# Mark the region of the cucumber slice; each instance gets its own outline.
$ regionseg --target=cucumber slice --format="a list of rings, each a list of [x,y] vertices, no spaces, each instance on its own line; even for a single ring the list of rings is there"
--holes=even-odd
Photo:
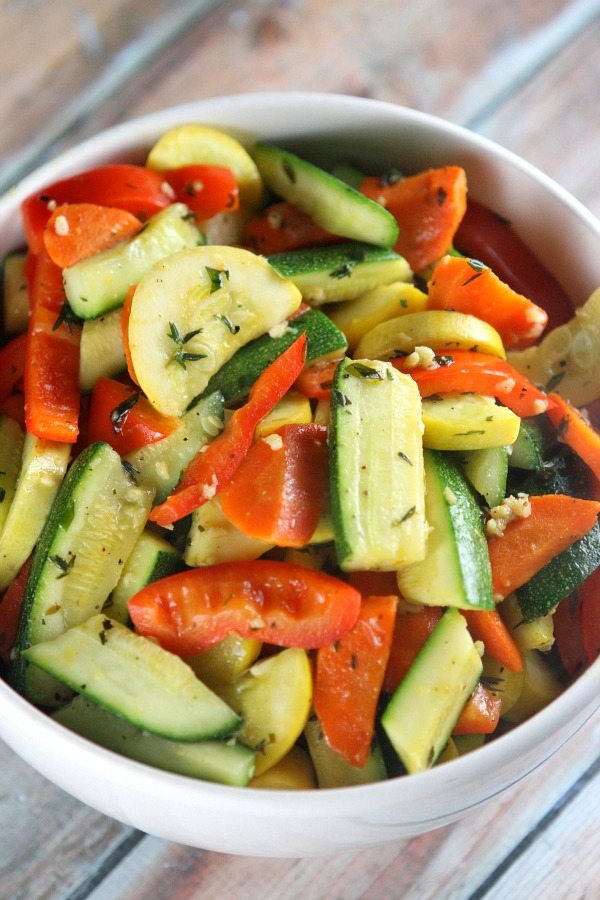
[[[31,553],[38,539],[53,501],[65,474],[70,457],[71,447],[67,444],[46,441],[26,433],[18,479],[13,499],[8,512],[0,539],[0,591],[7,587]]]
[[[205,740],[198,742],[174,741],[145,732],[79,695],[52,716],[58,722],[81,736],[127,757],[163,770],[209,781],[237,786],[246,786],[253,774],[255,754],[247,747],[234,741]]]
[[[563,598],[568,596],[590,575],[600,566],[600,523],[596,522],[594,526],[585,536],[574,543],[551,561],[534,575],[532,579],[517,591],[518,602],[524,622],[530,622],[546,615],[554,609]]]
[[[24,434],[19,424],[15,420],[0,414],[0,536],[3,531],[11,504],[15,495],[19,474],[24,443]]]
[[[541,428],[533,419],[522,419],[518,436],[512,447],[509,459],[509,465],[514,468],[536,471],[540,471],[544,464],[544,440]]]
[[[2,263],[2,292],[3,330],[5,335],[11,336],[20,334],[27,330],[29,308],[27,282],[25,275],[26,254],[22,252],[14,252],[6,255]]]
[[[431,605],[453,606],[464,608],[494,609],[490,561],[479,506],[469,485],[456,462],[444,454],[433,451],[425,451],[425,481],[426,489],[425,512],[430,529],[425,558],[401,569],[398,573],[398,585],[403,596],[409,601]]]
[[[450,310],[423,310],[406,314],[377,325],[363,337],[356,349],[356,355],[384,359],[412,352],[416,346],[424,346],[441,352],[459,349],[466,350],[476,350],[505,359],[505,352],[500,335],[491,325],[472,315]]]
[[[146,522],[152,499],[152,491],[134,484],[116,452],[108,444],[95,443],[82,452],[71,467],[55,499],[37,544],[25,592],[15,648],[17,652],[11,673],[14,685],[31,700],[45,706],[56,706],[56,681],[26,664],[25,648],[56,637],[100,610],[118,581],[123,566]]]
[[[152,489],[155,494],[154,500],[157,505],[167,498],[178,483],[183,471],[201,447],[222,431],[224,414],[222,395],[215,393],[202,400],[182,417],[178,428],[167,437],[153,444],[149,444],[125,456],[124,461],[131,469],[139,483]]]
[[[445,395],[425,398],[422,403],[423,423],[424,427],[423,442],[425,447],[438,450],[461,451],[478,450],[512,444],[518,435],[521,419],[508,408],[497,405],[492,397],[476,394],[465,394],[451,393]]]
[[[508,449],[504,446],[481,449],[461,454],[460,458],[465,476],[478,493],[482,496],[488,506],[492,507],[500,504],[506,495],[506,489],[509,460]]]
[[[82,319],[92,319],[122,305],[131,285],[135,285],[156,262],[177,251],[201,244],[201,234],[190,219],[190,212],[184,204],[172,204],[152,217],[141,231],[134,237],[111,248],[84,259],[63,271],[66,296],[73,311]]]
[[[126,371],[126,361],[123,343],[120,310],[114,310],[98,318],[86,320],[83,324],[81,335],[80,350],[80,364],[79,379],[81,392],[87,393],[91,391],[97,379],[102,376],[114,377]]]
[[[325,303],[353,300],[380,285],[410,280],[412,273],[406,260],[392,250],[377,248],[365,243],[345,243],[310,249],[304,249],[274,254],[267,257],[272,266],[284,277],[290,279],[301,292],[303,299],[312,306],[319,306]]]
[[[197,679],[192,670],[180,658],[101,613],[65,631],[57,637],[32,646],[22,652],[29,664],[38,667],[76,691],[139,728],[172,740],[195,741],[228,735],[239,727],[240,719],[222,700]]]
[[[346,571],[368,569],[392,571],[425,556],[426,532],[420,402],[418,390],[413,379],[396,371],[388,362],[344,359],[337,368],[331,399],[330,452],[330,475],[331,511],[335,535],[336,550],[340,566]]]
[[[254,150],[254,158],[264,182],[276,193],[296,206],[311,217],[319,226],[336,235],[385,247],[390,247],[397,241],[399,228],[395,218],[382,206],[366,197],[350,185],[322,169],[290,152],[266,143],[259,143]]]
[[[283,334],[278,334],[279,326],[275,326],[274,335],[266,334],[240,348],[210,379],[204,392],[203,396],[218,390],[223,394],[226,404],[234,404],[244,399],[261,372],[293,343],[302,332],[307,334],[307,362],[342,356],[347,348],[347,342],[343,334],[321,310],[310,310],[285,324]]]
[[[382,752],[377,739],[375,739],[365,765],[361,767],[351,765],[341,755],[330,748],[325,739],[318,719],[312,718],[307,723],[304,730],[304,735],[315,770],[319,788],[343,787],[361,784],[366,784],[384,780],[388,777]]]
[[[124,624],[129,624],[129,616],[127,602],[136,593],[150,583],[182,570],[185,566],[179,552],[163,538],[150,531],[143,531],[125,562],[118,582],[103,608],[111,618]]]
[[[243,249],[210,245],[176,253],[158,263],[139,283],[133,298],[129,323],[129,342],[133,365],[140,386],[154,407],[165,415],[182,415],[192,401],[204,392],[211,377],[244,345],[281,323],[299,307],[301,300],[299,291],[272,268],[265,259]]]
[[[468,630],[465,618],[455,609],[448,609],[439,621],[392,697],[382,716],[381,724],[409,774],[422,771],[432,766],[445,747],[462,709],[476,685],[482,672],[482,661]]]

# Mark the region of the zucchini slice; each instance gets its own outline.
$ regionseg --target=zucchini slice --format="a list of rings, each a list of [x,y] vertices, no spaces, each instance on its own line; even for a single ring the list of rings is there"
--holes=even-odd
[[[104,708],[145,731],[175,740],[194,741],[229,735],[239,727],[240,719],[222,700],[203,684],[180,658],[104,615],[98,614],[52,638],[22,651],[30,666],[36,666]]]
[[[255,754],[250,749],[235,741],[204,740],[196,742],[174,741],[143,731],[81,696],[77,696],[68,704],[54,713],[52,717],[61,724],[80,735],[106,748],[143,763],[171,772],[214,782],[244,787],[253,775]]]
[[[419,392],[413,379],[396,371],[388,362],[344,359],[337,368],[331,397],[330,454],[330,501],[338,560],[343,570],[393,570],[425,557],[426,535],[421,413]]]
[[[24,443],[24,434],[19,424],[15,420],[0,414],[0,535],[2,534],[15,493],[19,474]]]
[[[244,345],[281,323],[299,307],[302,297],[292,283],[279,275],[265,259],[243,249],[210,245],[176,253],[158,263],[139,283],[133,298],[129,323],[129,341],[132,361],[140,386],[154,407],[166,415],[182,415],[193,400],[203,394],[212,376]]]
[[[92,390],[98,378],[102,376],[114,377],[126,371],[126,360],[122,336],[121,315],[120,310],[116,309],[97,318],[84,321],[81,333],[79,382],[81,391],[87,393]]]
[[[264,182],[277,194],[292,203],[308,215],[322,228],[336,235],[385,247],[391,247],[398,238],[398,225],[393,215],[381,205],[370,199],[345,182],[315,165],[285,150],[266,143],[259,143],[254,150],[254,158]]]
[[[25,272],[26,254],[22,252],[14,252],[6,255],[2,262],[2,322],[4,334],[8,336],[18,335],[27,330],[29,306],[27,283]]]
[[[24,651],[28,647],[56,637],[101,610],[110,593],[117,583],[124,564],[146,522],[153,495],[151,490],[133,483],[119,456],[107,443],[95,443],[80,454],[69,471],[55,499],[37,544],[25,592],[15,647],[17,652],[10,675],[17,689],[31,700],[45,706],[55,706],[61,694],[54,679],[28,665]]]
[[[129,624],[129,616],[127,602],[133,595],[147,585],[182,570],[185,567],[180,553],[161,536],[146,529],[140,536],[124,564],[119,580],[103,608],[111,618],[124,624]]]

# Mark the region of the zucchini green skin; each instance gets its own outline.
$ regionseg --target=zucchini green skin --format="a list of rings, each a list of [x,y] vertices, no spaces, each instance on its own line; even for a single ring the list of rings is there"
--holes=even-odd
[[[411,280],[412,273],[405,259],[390,249],[375,247],[369,244],[356,242],[345,242],[316,248],[295,250],[269,255],[266,259],[280,275],[292,281],[300,291],[304,300],[312,306],[318,306],[326,303],[355,299],[370,290],[382,284]]]
[[[511,467],[527,470],[538,471],[542,469],[544,461],[544,439],[539,425],[533,420],[522,419],[518,437],[512,446],[508,462]]]
[[[85,449],[71,466],[55,498],[36,546],[24,595],[15,645],[15,658],[11,667],[11,681],[20,693],[43,706],[54,706],[67,696],[55,680],[35,670],[26,662],[25,651],[31,646],[62,634],[65,630],[99,611],[117,582],[123,565],[145,523],[150,509],[153,492],[132,482],[119,457],[109,445],[98,442]]]
[[[444,605],[468,609],[494,609],[495,605],[493,597],[491,568],[480,508],[471,488],[457,463],[447,454],[440,451],[426,450],[424,454],[425,462],[426,500],[425,508],[427,521],[433,529],[429,536],[427,554],[424,560],[405,567],[398,572],[398,584],[403,596],[412,601],[432,605]]]
[[[597,522],[589,532],[552,560],[534,575],[532,579],[517,591],[517,599],[525,622],[530,622],[551,612],[562,599],[570,595],[600,564],[600,523]]]
[[[22,652],[28,662],[109,711],[119,715],[131,724],[146,731],[173,740],[194,741],[231,735],[241,724],[241,719],[226,703],[198,679],[192,669],[178,657],[103,614],[97,614],[50,640],[38,643]]]
[[[117,584],[103,608],[111,618],[125,624],[129,624],[128,600],[146,585],[183,570],[185,566],[181,554],[164,539],[146,529],[140,536],[126,561]]]
[[[277,358],[304,332],[307,336],[307,350],[306,361],[310,362],[325,357],[344,354],[348,345],[344,335],[327,316],[318,310],[309,310],[288,323],[284,333],[276,337],[266,334],[243,347],[211,377],[205,390],[200,397],[204,398],[215,391],[220,391],[224,398],[226,404],[234,404],[245,398],[261,372]]]
[[[470,483],[483,498],[488,506],[492,507],[500,504],[506,495],[506,489],[509,461],[509,455],[506,445],[467,452],[460,455],[464,473]]]
[[[483,668],[480,656],[468,631],[466,620],[457,609],[449,608],[440,619],[390,700],[382,715],[381,724],[391,743],[409,773],[422,771],[432,766],[444,748],[461,711],[479,679]]]
[[[257,143],[253,155],[261,176],[268,187],[309,215],[318,225],[334,234],[351,239],[365,241],[389,248],[397,241],[399,229],[396,220],[384,207],[363,195],[355,188],[326,171],[286,150],[266,143]]]
[[[92,703],[82,696],[77,696],[67,705],[54,713],[52,717],[61,724],[85,738],[108,749],[145,764],[178,774],[214,782],[238,786],[246,786],[253,775],[255,760],[255,752],[239,742],[208,740],[197,742],[174,741],[144,732],[117,716]]]

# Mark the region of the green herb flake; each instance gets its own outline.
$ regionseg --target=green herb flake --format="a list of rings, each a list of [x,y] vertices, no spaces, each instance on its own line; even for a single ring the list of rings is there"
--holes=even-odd
[[[434,361],[438,366],[442,367],[446,367],[453,364],[455,360],[451,356],[439,355],[436,354],[434,357]]]
[[[355,362],[346,366],[345,372],[356,377],[372,380],[384,380],[384,375],[376,369],[359,362]]]
[[[455,436],[465,436],[478,435],[482,435],[486,433],[485,430],[470,430],[468,431],[459,433],[455,433]]]
[[[226,280],[229,280],[229,271],[225,269],[222,270],[207,266],[205,268],[210,281],[211,287],[210,293],[215,292],[223,287]]]
[[[545,392],[549,393],[555,390],[556,387],[561,383],[567,373],[563,369],[563,371],[555,373],[551,376],[547,383],[545,387]]]
[[[408,305],[408,300],[404,298],[401,298],[399,302],[401,308],[407,308],[409,304]]]
[[[132,463],[127,460],[122,459],[121,464],[123,469],[127,475],[134,484],[137,484],[137,481],[139,473]]]
[[[414,464],[407,454],[402,451],[398,451],[397,456],[401,459],[403,460],[411,466],[414,466]]]
[[[216,314],[215,317],[217,320],[221,321],[230,332],[230,333],[234,335],[240,331],[241,325],[234,325],[230,318],[225,314]]]
[[[69,559],[67,560],[58,555],[50,556],[49,559],[60,570],[60,574],[57,576],[57,580],[61,579],[67,576],[73,567],[75,562],[76,556],[75,554],[71,554]]]
[[[294,184],[296,183],[296,172],[289,160],[285,159],[282,162],[282,168],[289,181]]]
[[[447,198],[447,192],[444,188],[440,186],[437,191],[437,202],[440,206],[444,204]]]
[[[344,394],[339,389],[333,388],[331,392],[331,396],[334,403],[341,407],[345,407],[351,405],[351,400]]]
[[[399,526],[414,516],[416,512],[416,506],[411,506],[407,511],[401,518],[392,522],[392,527],[397,527]]]
[[[167,335],[175,343],[177,348],[169,360],[168,364],[174,362],[186,369],[186,362],[195,361],[206,358],[206,354],[188,352],[183,349],[186,343],[202,332],[202,327],[188,332],[182,336],[179,329],[175,323],[170,321]]]
[[[379,178],[379,183],[381,187],[385,188],[395,184],[403,178],[402,173],[396,168],[392,167],[386,172],[382,174]]]
[[[467,285],[477,278],[481,276],[488,267],[482,262],[476,259],[468,259],[467,262],[469,266],[473,269],[475,274],[471,276],[465,281],[462,284],[463,287]]]
[[[4,501],[6,495],[6,491],[4,488],[0,488],[0,503]]]
[[[55,331],[64,323],[67,327],[70,333],[72,334],[73,326],[80,325],[82,321],[73,311],[68,301],[65,298],[57,318],[52,326],[52,331]]]
[[[134,393],[111,411],[110,415],[113,431],[117,434],[121,433],[129,413],[137,403],[140,397],[140,391]]]
[[[348,261],[343,263],[336,269],[329,273],[329,277],[338,279],[342,279],[347,277],[351,277],[352,273],[354,267],[352,262]]]

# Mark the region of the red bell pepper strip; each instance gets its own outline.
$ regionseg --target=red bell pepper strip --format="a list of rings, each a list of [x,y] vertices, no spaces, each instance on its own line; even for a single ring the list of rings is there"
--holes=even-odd
[[[469,631],[474,640],[483,642],[485,651],[502,665],[514,672],[521,672],[523,668],[523,661],[521,653],[513,638],[511,633],[497,610],[461,610],[466,619]]]
[[[164,174],[141,166],[120,164],[98,167],[46,186],[22,202],[21,211],[25,236],[30,250],[36,254],[43,249],[43,232],[55,206],[67,203],[90,203],[119,208],[131,213],[143,222],[171,203],[173,199],[164,190]]]
[[[300,374],[295,384],[295,388],[309,398],[317,400],[326,399],[330,397],[335,371],[341,359],[335,359],[333,360],[323,360],[307,365]]]
[[[411,605],[405,603],[399,605],[396,617],[391,649],[387,666],[383,689],[387,693],[392,695],[404,677],[441,616],[443,611],[440,607]]]
[[[474,734],[489,734],[495,731],[500,718],[502,703],[502,698],[479,683],[462,710],[452,732],[453,735]]]
[[[339,639],[317,651],[313,699],[313,704],[327,744],[351,765],[362,767],[366,762],[374,735],[375,715],[391,645],[397,602],[397,596],[372,596],[363,599],[358,619],[352,629]]]
[[[350,584],[358,590],[364,596],[376,596],[399,595],[396,572],[392,572],[372,571],[367,570],[363,571],[354,571],[349,573],[348,579]]]
[[[438,262],[428,283],[428,309],[453,310],[473,315],[491,324],[499,333],[505,346],[512,349],[522,349],[536,343],[547,324],[548,316],[544,310],[526,297],[516,292],[505,283],[488,267],[476,260],[447,255]]]
[[[304,364],[306,353],[307,334],[303,333],[281,355],[262,372],[250,391],[248,401],[233,413],[222,433],[198,453],[184,472],[180,484],[169,498],[151,511],[150,519],[162,526],[167,526],[187,515],[217,494],[232,478],[253,442],[256,425],[280,400],[295,381]]]
[[[581,616],[581,587],[571,596],[564,598],[557,606],[553,616],[555,642],[560,660],[567,675],[571,676],[580,672],[587,664],[587,656],[583,644]]]
[[[0,401],[3,401],[9,397],[23,377],[24,373],[26,352],[26,346],[27,338],[26,333],[13,338],[0,349]]]
[[[235,176],[229,168],[222,166],[197,164],[185,166],[176,169],[162,171],[163,178],[171,187],[175,195],[175,199],[186,204],[195,214],[198,219],[207,219],[221,212],[236,210],[239,206],[239,190]]]
[[[382,205],[397,219],[399,226],[399,236],[394,249],[407,259],[413,271],[418,272],[437,260],[451,249],[456,230],[462,219],[466,208],[467,182],[465,170],[458,166],[447,166],[424,171],[412,176],[402,177],[390,184],[382,184],[382,178],[370,177],[363,180],[359,190]]]
[[[61,269],[52,262],[46,252],[42,250],[31,267],[29,324],[27,335],[24,381],[26,426],[29,432],[43,439],[75,444],[78,434],[78,419],[80,402],[79,383],[79,359],[80,327],[60,319],[65,300]]]
[[[327,482],[327,428],[313,423],[286,425],[252,445],[230,482],[219,493],[222,508],[227,518],[244,534],[284,547],[301,547],[307,544],[315,531],[324,506]]]
[[[329,233],[316,224],[311,217],[287,201],[281,201],[271,205],[250,220],[246,228],[245,242],[252,251],[259,254],[273,254],[290,250],[323,245],[341,241],[340,237]]]
[[[600,479],[600,434],[584,418],[578,410],[565,399],[556,393],[552,393],[548,395],[552,405],[548,412],[548,416],[556,430],[560,441],[568,445],[591,469],[596,479]]]
[[[31,565],[31,557],[23,565],[17,575],[9,585],[0,600],[0,659],[7,664],[11,661],[10,656],[16,637],[23,599]]]
[[[118,243],[134,236],[142,227],[142,222],[129,212],[117,208],[88,203],[61,204],[53,211],[43,232],[43,239],[45,248],[52,261],[62,268],[72,266],[80,260],[107,249]]]
[[[161,440],[176,430],[179,424],[179,419],[165,416],[156,411],[145,397],[134,387],[101,375],[95,383],[91,396],[87,433],[88,443],[103,441],[111,445],[116,452],[123,456],[145,446]]]
[[[528,297],[548,313],[548,328],[552,329],[568,321],[573,316],[573,306],[561,285],[537,258],[514,230],[508,221],[474,199],[468,198],[466,212],[456,232],[455,243],[457,249],[467,256],[479,260],[491,268],[498,277],[518,293]]]
[[[234,632],[244,637],[252,637],[276,646],[315,649],[339,640],[354,626],[360,611],[361,595],[344,581],[318,571],[287,563],[268,560],[226,563],[189,570],[152,583],[129,599],[129,611],[137,633],[156,639],[163,648],[184,656],[204,651]]]
[[[545,412],[551,404],[547,395],[536,387],[507,362],[492,355],[475,351],[453,350],[444,353],[440,358],[441,364],[434,368],[410,368],[406,366],[404,356],[391,361],[394,367],[410,375],[416,382],[423,398],[438,394],[454,393],[478,393],[494,397],[521,417],[532,416]]]
[[[593,664],[600,654],[600,568],[587,578],[579,588],[578,592],[580,603],[581,629],[583,647],[588,663]]]

